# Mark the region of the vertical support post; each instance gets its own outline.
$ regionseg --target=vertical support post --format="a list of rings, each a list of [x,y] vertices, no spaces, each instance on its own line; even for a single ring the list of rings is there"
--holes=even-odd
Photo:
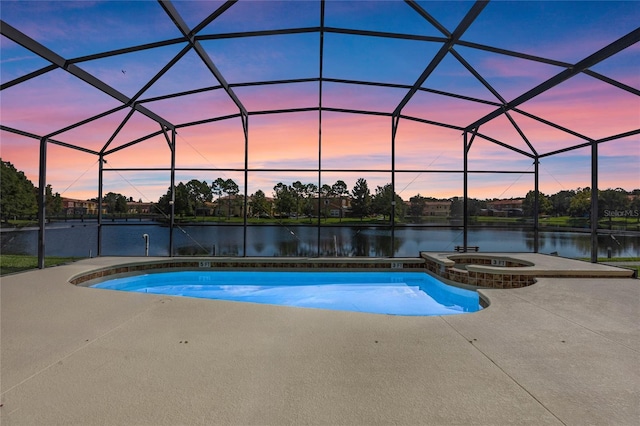
[[[98,188],[98,197],[97,201],[98,215],[98,226],[97,249],[97,256],[101,256],[102,252],[102,247],[103,217],[102,213],[103,193],[103,165],[106,161],[102,153],[101,153],[99,157],[99,165]]]
[[[247,256],[247,228],[248,220],[247,222],[248,210],[248,152],[249,148],[248,143],[249,143],[248,124],[248,115],[241,113],[245,142],[244,174],[244,203],[243,207],[244,211],[243,228],[243,257]]]
[[[463,135],[463,252],[467,252],[468,242],[468,133],[466,130]]]
[[[395,143],[397,131],[399,123],[399,116],[392,116],[392,124],[391,147],[391,211],[390,215],[391,227],[391,257],[395,257],[395,212],[396,208],[395,177]]]
[[[38,215],[39,221],[38,244],[38,268],[42,270],[45,266],[45,236],[46,214],[46,168],[47,146],[47,138],[41,138],[40,141],[39,166],[39,177],[38,200]]]
[[[322,193],[321,189],[322,183],[322,134],[321,136],[322,128],[322,110],[320,107],[318,118],[318,165],[317,206],[316,212],[317,218],[316,226],[317,230],[317,241],[316,256],[319,257],[321,252],[321,228],[322,206],[323,200],[321,195]]]
[[[170,231],[169,240],[169,256],[173,258],[174,252],[174,239],[175,213],[175,170],[176,148],[176,132],[174,127],[171,134],[171,160],[170,183],[171,192],[170,205],[170,220],[169,233]]]
[[[590,216],[591,232],[591,263],[597,263],[598,247],[598,237],[597,233],[598,225],[598,145],[597,141],[592,141],[591,146],[591,212]]]
[[[534,219],[534,253],[539,253],[539,204],[540,200],[539,193],[539,159],[536,155],[534,162],[534,207],[533,211]]]
[[[325,13],[325,1],[320,1],[320,16],[319,49],[319,70],[318,91],[319,95],[318,100],[318,172],[317,215],[317,255],[319,258],[321,251],[321,204],[323,200],[321,200],[322,172],[322,123],[323,101],[323,66],[324,62],[323,58],[324,48],[324,35]]]

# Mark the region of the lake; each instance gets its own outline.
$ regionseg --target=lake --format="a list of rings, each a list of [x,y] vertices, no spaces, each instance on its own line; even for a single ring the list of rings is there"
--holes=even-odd
[[[463,230],[457,227],[396,226],[393,244],[395,253],[391,253],[392,241],[390,227],[362,226],[329,226],[318,228],[312,225],[248,225],[246,256],[303,256],[307,257],[328,256],[416,257],[420,251],[453,251],[455,247],[463,245]],[[149,256],[169,256],[169,228],[148,220],[148,222],[110,222],[103,225],[103,239],[102,256],[145,256],[144,234],[149,234]],[[174,229],[174,255],[244,256],[242,225],[206,225],[181,225]],[[97,255],[97,222],[68,221],[49,224],[45,230],[47,256],[89,257]],[[481,252],[534,252],[534,232],[529,229],[514,227],[507,228],[475,227],[468,230],[468,246],[479,246]],[[539,253],[556,253],[562,257],[589,258],[591,253],[589,232],[539,231]],[[38,228],[19,230],[3,229],[0,233],[0,247],[3,254],[37,254]],[[609,235],[599,235],[599,257],[606,257],[609,247],[613,257],[640,256],[640,235],[620,232]]]

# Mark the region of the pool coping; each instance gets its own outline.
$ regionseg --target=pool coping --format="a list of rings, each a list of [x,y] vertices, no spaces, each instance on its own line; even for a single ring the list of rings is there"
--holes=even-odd
[[[636,276],[634,270],[547,255],[530,253],[478,253],[420,252],[420,256],[415,258],[365,258],[356,257],[352,258],[334,257],[316,258],[298,257],[284,258],[262,257],[178,257],[168,258],[164,257],[122,258],[122,263],[105,266],[75,274],[68,281],[75,285],[87,286],[108,278],[115,278],[126,275],[175,270],[280,270],[373,271],[423,271],[438,278],[451,285],[472,289],[493,288],[519,288],[534,284],[538,278],[544,277],[587,278],[627,278]],[[487,305],[491,302],[483,297],[483,303]]]
[[[477,253],[420,252],[420,256],[425,260],[425,268],[434,275],[453,282],[462,283],[473,287],[486,288],[517,288],[524,287],[534,284],[538,278],[548,277],[553,278],[632,278],[637,275],[634,270],[555,256],[531,253]]]
[[[113,278],[127,274],[157,272],[172,270],[298,270],[353,271],[423,271],[425,260],[420,258],[266,258],[209,257],[208,257],[190,257],[186,258],[136,258],[136,260],[126,261],[120,264],[107,266],[88,271],[84,271],[71,277],[69,281],[71,284],[85,286],[106,278]]]

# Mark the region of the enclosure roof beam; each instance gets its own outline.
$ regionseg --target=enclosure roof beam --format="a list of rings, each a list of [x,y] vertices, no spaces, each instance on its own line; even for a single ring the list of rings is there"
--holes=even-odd
[[[135,104],[128,97],[84,70],[67,61],[62,57],[0,19],[0,33],[15,42],[66,71],[97,89],[121,102],[122,104],[129,105],[153,120],[162,124],[170,128],[174,128],[172,124],[161,117],[140,105]]]
[[[199,42],[195,38],[188,26],[170,1],[163,0],[159,0],[159,3],[177,27],[194,49],[200,58],[220,84],[221,84],[229,96],[243,114],[247,115],[247,110],[216,66],[210,57]]]
[[[69,59],[65,62],[72,64],[89,61],[97,59],[101,59],[113,56],[161,47],[167,46],[179,43],[184,43],[184,38],[178,38],[152,43],[114,50],[97,54],[90,55]],[[39,76],[55,69],[60,68],[56,65],[50,65],[13,80],[0,85],[0,91],[28,80]]]
[[[418,5],[416,1],[412,0],[405,0],[406,3],[412,8],[420,15],[430,23],[443,34],[448,38],[452,36],[450,32],[434,18],[425,10],[420,6]]]
[[[481,76],[474,67],[470,64],[452,47],[449,51],[475,78],[489,91],[500,101],[500,105],[505,105],[506,101],[500,94],[500,93],[491,86],[488,81]]]
[[[163,133],[163,130],[159,130],[139,138],[105,152],[100,153],[104,156],[107,156],[111,154],[139,143],[152,138],[159,135]]]
[[[68,63],[78,63],[115,56],[141,51],[183,43],[185,42],[183,38],[175,38],[157,42],[149,43],[123,48],[113,50],[74,58],[67,60]]]
[[[93,150],[88,149],[46,137],[44,137],[28,132],[6,126],[0,124],[0,130],[5,131],[26,137],[34,139],[41,140],[45,139],[49,143],[50,143],[68,148],[79,151],[84,152],[89,154],[98,155],[99,153]]]
[[[550,59],[532,55],[484,45],[476,43],[460,40],[457,45],[490,52],[518,58],[561,67],[566,68],[571,68],[573,65],[569,63]],[[640,90],[633,88],[618,81],[605,76],[589,69],[581,71],[585,74],[615,86],[629,92],[640,96]]]
[[[533,114],[524,111],[518,108],[512,108],[513,111],[528,117],[542,123],[579,138],[591,142],[593,141],[593,139],[574,131],[547,120]]]
[[[611,56],[640,41],[640,28],[638,28],[591,55],[567,69],[559,73],[508,103],[503,107],[497,109],[471,124],[467,126],[467,130],[475,128],[497,117],[506,111],[510,110],[550,89],[572,77],[595,65]]]
[[[321,32],[348,35],[356,35],[372,37],[433,42],[438,42],[443,43],[447,41],[447,38],[441,37],[411,34],[386,32],[381,31],[369,30],[352,29],[333,27],[321,27],[305,27],[284,29],[264,30],[215,34],[206,34],[193,36],[195,41],[214,40],[236,38],[257,37],[264,36],[287,35],[317,33]]]
[[[597,143],[600,143],[607,142],[632,136],[640,134],[640,129],[636,129],[629,131],[603,138],[597,140]]]
[[[230,88],[243,87],[263,86],[272,85],[285,84],[308,83],[317,82],[321,79],[315,76],[311,78],[290,79],[282,80],[274,80],[253,82],[233,83],[229,84]],[[345,79],[329,78],[323,77],[321,81],[325,82],[380,87],[402,89],[410,89],[412,85],[402,84],[376,82]],[[217,85],[186,91],[173,93],[155,97],[142,99],[136,102],[141,104],[183,96],[216,90],[223,89],[222,85]],[[495,106],[501,106],[501,103],[443,91],[421,87],[417,90],[449,97]]]
[[[123,128],[133,115],[134,111],[135,110],[131,109],[112,134],[107,141],[103,147],[100,151],[100,154],[103,155],[107,149]]]
[[[449,51],[468,28],[479,15],[487,4],[487,1],[476,1],[474,4],[445,43],[444,43],[412,87],[393,112],[394,116],[400,115],[402,110],[413,96],[444,58]]]
[[[388,39],[396,39],[409,40],[433,42],[443,43],[448,41],[448,39],[444,37],[429,36],[423,35],[418,35],[399,33],[384,32],[380,31],[366,30],[351,29],[332,27],[325,27],[321,30],[328,33],[352,35],[356,35],[372,37],[380,37]]]
[[[216,117],[189,122],[183,123],[176,125],[176,129],[195,126],[197,125],[206,124],[214,122],[237,118],[242,116],[241,112],[229,115]]]
[[[502,147],[530,158],[534,158],[537,157],[533,154],[512,146],[493,138],[473,130],[471,131],[479,137],[493,143]]]
[[[52,65],[47,66],[27,74],[23,76],[10,81],[0,85],[0,91],[29,80],[54,70],[58,68],[57,66],[52,64]]]
[[[41,136],[28,132],[3,125],[0,124],[0,130],[23,136],[34,139],[41,140],[43,136]]]
[[[192,30],[188,35],[190,38],[194,36],[198,33],[217,18],[223,13],[236,3],[237,3],[237,0],[228,0],[211,14],[196,26]]]
[[[497,90],[496,90],[476,71],[474,67],[470,64],[452,47],[450,50],[451,54],[487,89],[504,105],[506,101]],[[537,155],[537,151],[532,145],[529,140],[521,129],[511,115],[507,111],[506,115],[511,124],[515,129],[534,155]],[[469,145],[470,146],[475,136],[475,132]]]
[[[68,131],[86,124],[121,110],[128,107],[125,105],[122,105],[96,115],[63,128],[56,131],[48,134],[43,137],[49,139],[54,136]],[[133,111],[133,109],[130,110]]]
[[[528,54],[495,47],[467,41],[463,40],[459,40],[456,44],[459,46],[467,47],[478,50],[481,50],[493,53],[524,59],[556,66],[564,68],[568,68],[573,65],[570,63],[564,62]]]
[[[532,145],[520,127],[517,123],[513,118],[509,112],[505,112],[505,115],[515,129],[530,149],[531,150],[533,154],[537,156],[538,154],[536,150]]]
[[[187,45],[175,56],[154,76],[133,96],[132,100],[136,101],[154,84],[172,67],[193,47],[191,45]]]
[[[631,93],[637,96],[640,96],[640,90],[634,88],[630,86],[624,84],[618,81],[605,76],[591,70],[585,70],[584,73],[585,74],[595,78],[612,85],[616,87]]]
[[[635,135],[640,134],[640,129],[636,129],[631,131],[630,131],[619,134],[614,135],[594,141],[589,142],[573,146],[558,150],[553,151],[540,155],[539,154],[539,158],[547,157],[567,152],[578,149],[592,146],[593,142],[595,142],[598,144],[612,141]]]

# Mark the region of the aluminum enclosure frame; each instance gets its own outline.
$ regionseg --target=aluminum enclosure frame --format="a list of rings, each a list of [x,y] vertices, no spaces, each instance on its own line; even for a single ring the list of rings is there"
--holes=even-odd
[[[36,135],[26,130],[0,125],[0,130],[40,140],[39,169],[39,216],[38,265],[43,269],[45,254],[45,194],[47,167],[47,145],[52,144],[94,155],[99,159],[99,175],[98,202],[102,202],[103,165],[109,155],[159,135],[165,135],[169,149],[170,165],[167,169],[149,168],[130,168],[121,170],[169,170],[173,200],[175,196],[175,173],[189,168],[176,168],[176,134],[179,129],[224,120],[241,118],[245,149],[244,168],[235,170],[244,172],[244,201],[243,244],[246,257],[248,172],[261,170],[248,168],[249,125],[251,116],[318,111],[318,168],[297,170],[318,173],[318,182],[322,182],[322,173],[341,170],[323,169],[322,164],[322,124],[323,112],[385,116],[391,119],[390,133],[391,161],[390,169],[370,171],[391,172],[391,189],[395,194],[395,139],[401,119],[460,131],[463,137],[463,162],[461,170],[437,171],[461,173],[463,177],[463,250],[468,248],[468,177],[474,173],[531,173],[534,177],[534,231],[535,235],[534,252],[538,252],[539,164],[542,159],[589,146],[591,151],[591,210],[597,213],[598,201],[598,145],[639,134],[640,129],[594,139],[518,108],[527,101],[578,75],[586,75],[639,97],[639,90],[593,71],[591,67],[639,42],[640,32],[638,28],[574,64],[460,40],[463,34],[482,12],[489,2],[477,0],[451,33],[415,1],[405,0],[413,10],[442,33],[442,37],[325,27],[325,1],[320,0],[320,25],[316,27],[220,34],[201,34],[205,27],[232,7],[237,1],[226,2],[191,29],[170,1],[158,1],[169,20],[179,29],[182,37],[82,57],[67,59],[52,51],[4,21],[0,21],[0,33],[52,64],[3,84],[0,91],[25,82],[59,68],[120,102],[117,107],[45,135]],[[318,76],[304,79],[259,81],[230,84],[199,42],[207,40],[302,33],[319,34],[318,58],[319,62]],[[412,86],[377,82],[329,78],[324,75],[324,37],[326,33],[417,40],[441,44],[440,48]],[[509,102],[455,49],[460,46],[562,67],[562,71]],[[131,98],[75,65],[84,62],[129,53],[149,50],[157,47],[183,44],[183,48]],[[145,103],[161,100],[179,99],[193,94],[223,90],[238,109],[238,113],[185,123],[172,123],[145,107]],[[492,112],[466,125],[433,121],[403,114],[402,110],[417,92],[425,92],[495,106]],[[318,83],[319,95],[317,105],[299,108],[252,111],[247,109],[233,89],[239,87],[303,83]],[[330,108],[323,105],[323,83],[336,83],[401,89],[407,92],[392,112]],[[187,92],[178,92],[152,98],[143,98],[144,92],[190,51],[194,51],[218,84]],[[428,79],[448,52],[497,98],[492,102],[455,93],[449,93],[422,87]],[[468,170],[468,153],[477,137],[530,159],[534,165],[534,172],[516,170]],[[107,139],[99,152],[53,138],[63,133],[91,123],[110,114],[128,108],[128,114],[114,132]],[[511,110],[585,142],[541,155],[511,115]],[[158,123],[159,130],[115,148],[108,148],[136,111]],[[480,132],[482,126],[504,115],[528,147],[530,153]],[[591,214],[591,262],[597,262],[597,215]],[[175,206],[171,202],[170,223],[170,255],[173,255],[173,235],[175,224]],[[98,208],[98,255],[101,255],[102,213]],[[391,207],[391,245],[396,227]],[[318,245],[320,241],[321,226],[318,219]]]

